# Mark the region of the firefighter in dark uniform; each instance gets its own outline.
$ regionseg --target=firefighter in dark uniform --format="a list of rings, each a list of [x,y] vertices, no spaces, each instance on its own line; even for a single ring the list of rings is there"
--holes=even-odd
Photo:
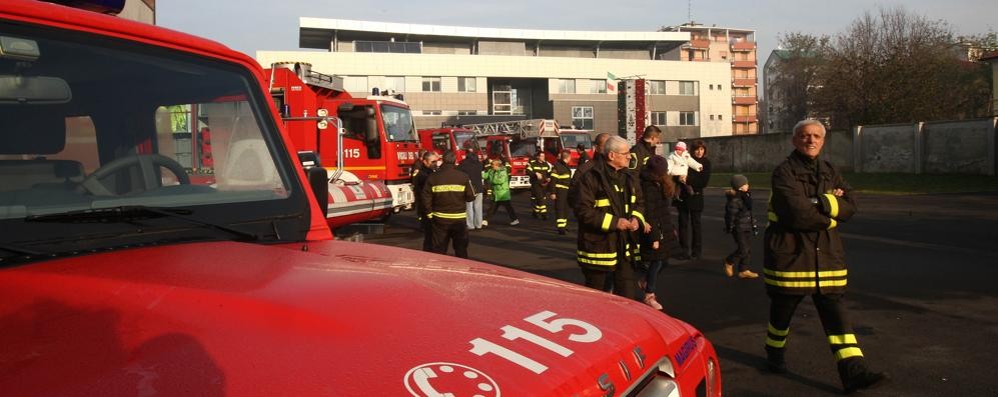
[[[634,299],[636,282],[634,276],[632,250],[637,244],[636,232],[642,227],[646,233],[651,230],[642,217],[643,199],[638,180],[626,169],[631,160],[627,140],[613,135],[605,141],[603,155],[593,160],[595,164],[578,179],[578,201],[573,209],[579,224],[577,247],[577,260],[585,279],[586,286],[607,291],[612,289],[615,294],[630,299]]]
[[[770,298],[770,321],[765,343],[769,368],[775,372],[784,372],[786,368],[784,354],[794,311],[804,297],[810,295],[817,310],[837,365],[841,381],[846,392],[876,386],[886,379],[885,374],[869,371],[856,337],[846,317],[843,298],[847,282],[847,269],[842,241],[837,230],[839,223],[848,221],[856,211],[850,187],[832,164],[819,157],[826,133],[824,126],[816,120],[804,120],[795,126],[792,140],[796,150],[774,170],[764,247],[764,273],[767,292]]]
[[[568,221],[568,193],[571,176],[571,170],[568,165],[571,156],[571,152],[566,150],[560,153],[558,161],[554,165],[550,175],[552,181],[548,185],[550,194],[555,206],[556,224],[557,231],[561,235],[565,235]]]
[[[420,156],[420,160],[415,163],[412,172],[412,179],[415,195],[415,203],[417,214],[424,236],[422,250],[428,252],[433,252],[431,221],[428,212],[424,212],[424,207],[422,204],[422,191],[430,175],[436,170],[439,157],[435,152],[423,150]]]
[[[544,151],[538,151],[533,160],[529,161],[526,170],[530,179],[531,189],[531,198],[533,205],[533,214],[534,218],[547,219],[547,196],[545,192],[550,181],[550,172],[552,167],[545,159]]]
[[[656,125],[649,125],[644,130],[640,141],[635,144],[631,149],[632,156],[634,159],[634,174],[640,177],[642,171],[649,159],[656,154],[656,146],[660,143],[662,132]]]
[[[456,257],[464,258],[468,257],[469,236],[466,223],[467,213],[466,203],[474,201],[476,193],[467,174],[456,168],[456,154],[452,151],[448,151],[443,154],[443,163],[437,171],[430,175],[421,191],[423,211],[429,214],[431,221],[433,252],[445,254],[452,240]]]

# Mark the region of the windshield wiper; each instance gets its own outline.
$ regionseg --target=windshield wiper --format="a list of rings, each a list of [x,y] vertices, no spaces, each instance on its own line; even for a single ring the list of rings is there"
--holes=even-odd
[[[29,216],[25,218],[25,222],[79,223],[109,223],[130,222],[138,220],[167,217],[226,232],[238,237],[238,241],[259,241],[260,236],[223,225],[213,223],[185,216],[194,213],[190,210],[177,208],[130,205],[105,208],[79,210],[53,214]]]

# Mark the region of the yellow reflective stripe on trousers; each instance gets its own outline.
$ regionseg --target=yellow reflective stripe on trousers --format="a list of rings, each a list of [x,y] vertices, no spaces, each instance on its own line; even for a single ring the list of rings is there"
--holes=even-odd
[[[835,352],[835,356],[837,360],[842,360],[853,357],[863,357],[863,354],[860,348],[854,347],[849,347],[847,348],[840,349]]]
[[[609,231],[613,217],[613,216],[609,214],[605,214],[601,225],[601,229],[604,231]]]
[[[447,219],[465,219],[467,215],[466,216],[466,212],[456,213],[433,212],[430,214],[432,218],[433,217]]]
[[[555,186],[556,188],[565,189],[569,189],[569,186],[561,184],[557,184],[556,182]]]
[[[769,346],[776,348],[784,348],[785,344],[786,344],[786,340],[780,341],[775,340],[768,337],[766,339],[766,345]]]
[[[569,174],[559,174],[553,173],[552,172],[551,177],[561,179],[568,179],[572,176]]]
[[[834,194],[825,194],[826,197],[829,203],[829,214],[831,218],[837,218],[839,212],[839,208],[837,198]]]
[[[815,278],[816,276],[821,278],[840,277],[847,276],[847,269],[828,271],[812,272],[814,271],[800,272],[791,272],[777,271],[769,269],[763,269],[764,274],[776,277],[791,278]]]
[[[610,204],[609,199],[599,199],[595,201],[594,206],[595,207],[606,207],[610,206]]]
[[[765,283],[773,286],[792,288],[812,288],[816,286],[815,281],[782,281],[766,278]],[[843,287],[847,285],[847,280],[823,280],[816,285],[819,287]]]
[[[829,335],[828,338],[830,344],[858,344],[855,334],[844,334],[842,335]]]
[[[774,327],[770,324],[768,324],[768,332],[774,335],[779,336],[787,336],[789,333],[789,329],[783,330],[779,330]]]
[[[462,192],[466,189],[464,185],[437,185],[432,187],[432,192],[436,193],[439,192]]]

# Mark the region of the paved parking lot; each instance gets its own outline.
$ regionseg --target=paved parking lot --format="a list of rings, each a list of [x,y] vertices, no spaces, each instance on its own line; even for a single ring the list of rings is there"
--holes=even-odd
[[[893,382],[883,388],[862,393],[871,396],[998,395],[998,380],[993,373],[998,358],[998,251],[998,194],[859,197],[860,212],[850,223],[842,226],[850,269],[847,306],[863,351],[872,367],[889,372]],[[771,375],[762,370],[768,305],[761,279],[749,281],[723,277],[721,259],[735,247],[731,237],[722,233],[723,193],[713,189],[708,190],[704,217],[705,256],[697,261],[673,261],[663,274],[657,294],[667,313],[699,328],[713,342],[720,356],[726,394],[734,396],[812,396],[839,395],[840,384],[814,307],[806,300],[795,315],[788,347],[788,375]],[[522,223],[515,227],[507,226],[504,213],[486,230],[471,232],[471,258],[581,284],[582,277],[574,261],[575,240],[573,219],[567,236],[556,235],[553,220],[541,221],[530,218],[527,192],[518,192],[513,199]],[[422,239],[412,212],[392,217],[382,235],[364,235],[365,242],[419,249]],[[765,203],[769,191],[757,191],[757,218],[765,219]],[[753,247],[755,271],[762,267],[761,235]]]

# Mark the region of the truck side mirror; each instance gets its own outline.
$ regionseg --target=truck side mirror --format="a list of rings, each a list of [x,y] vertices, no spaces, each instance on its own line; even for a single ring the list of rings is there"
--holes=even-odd
[[[349,102],[347,102],[340,104],[337,108],[337,112],[340,114],[349,112],[353,110],[355,106],[354,104]]]
[[[324,217],[328,214],[328,200],[329,196],[328,185],[328,172],[321,164],[320,159],[318,154],[312,151],[299,151],[297,154],[300,163],[305,171],[308,182]]]

